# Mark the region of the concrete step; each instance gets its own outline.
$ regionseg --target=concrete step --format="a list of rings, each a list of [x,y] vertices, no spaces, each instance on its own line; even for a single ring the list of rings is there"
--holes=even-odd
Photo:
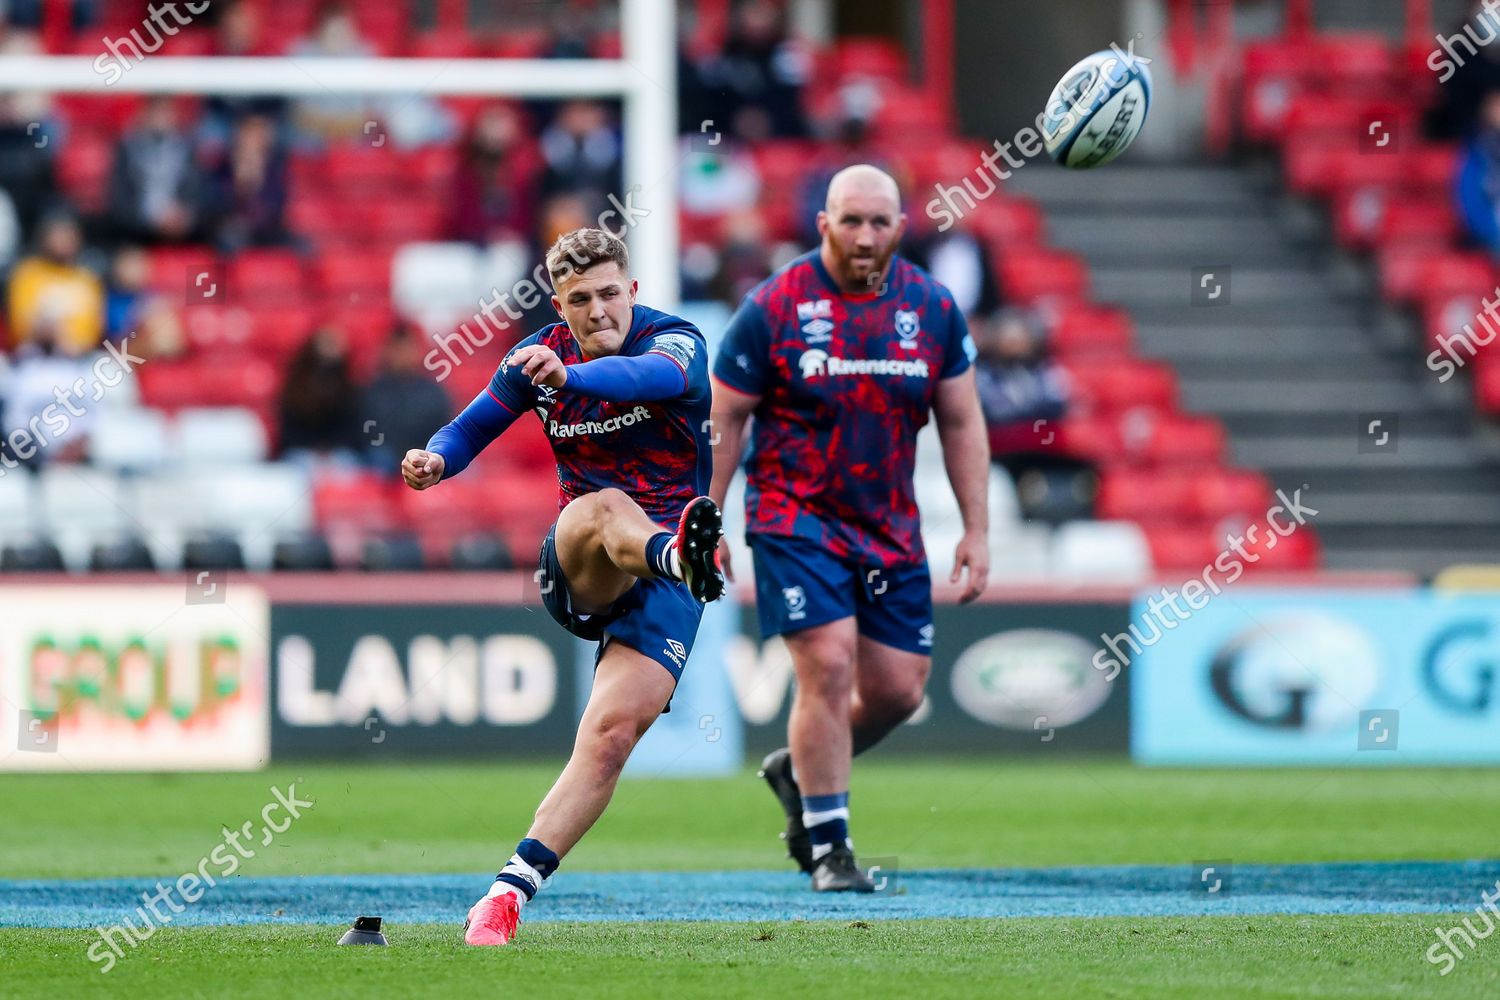
[[[1335,305],[1337,301],[1324,274],[1304,268],[1235,264],[1232,248],[1224,248],[1215,258],[1184,260],[1178,266],[1160,265],[1131,266],[1118,264],[1092,267],[1093,290],[1097,298],[1134,307],[1144,305],[1161,306],[1174,305],[1197,312],[1225,314],[1204,320],[1212,323],[1231,318],[1236,308],[1246,305],[1269,306],[1293,314],[1305,305]]]
[[[1247,376],[1191,379],[1182,384],[1182,398],[1185,405],[1197,411],[1221,413],[1270,412],[1290,410],[1305,413],[1379,413],[1428,408],[1429,401],[1416,386],[1382,375],[1361,377],[1284,379],[1264,378],[1257,372],[1254,377]]]

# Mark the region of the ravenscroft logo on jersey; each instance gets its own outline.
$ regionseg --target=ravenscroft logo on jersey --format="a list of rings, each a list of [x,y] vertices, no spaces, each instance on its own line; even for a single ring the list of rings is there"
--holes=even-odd
[[[917,345],[917,339],[920,333],[920,320],[917,312],[910,310],[897,310],[895,314],[895,330],[904,349],[914,349]]]
[[[890,359],[848,359],[828,355],[825,351],[815,349],[802,353],[799,365],[804,380],[824,375],[834,376],[851,375],[883,375],[926,378],[930,377],[930,368],[925,359],[906,360]]]
[[[552,437],[565,438],[586,434],[600,434],[613,432],[650,418],[651,414],[645,405],[637,405],[630,412],[601,421],[592,420],[563,424],[555,420],[548,422],[548,432]]]

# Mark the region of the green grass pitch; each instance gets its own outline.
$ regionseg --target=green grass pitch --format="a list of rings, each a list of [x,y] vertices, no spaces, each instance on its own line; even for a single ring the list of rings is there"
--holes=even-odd
[[[1435,922],[1452,923],[1451,915],[1101,918],[743,923],[536,923],[508,949],[467,949],[458,944],[457,913],[451,925],[390,926],[391,949],[340,949],[331,926],[165,928],[103,976],[83,955],[92,931],[0,928],[0,996],[241,996],[271,992],[307,996],[448,996],[508,991],[527,996],[758,996],[797,990],[809,996],[1202,997],[1500,997],[1500,945],[1482,945],[1445,979],[1421,958]],[[1500,821],[1500,772],[1477,770],[1148,771],[1117,762],[1059,759],[1044,762],[860,761],[852,793],[853,827],[862,854],[899,858],[902,869],[1152,863],[1178,865],[1209,856],[1247,862],[1493,858]],[[194,866],[225,826],[256,816],[274,784],[315,800],[315,808],[241,870],[242,875],[493,871],[520,834],[558,765],[308,764],[243,775],[0,775],[7,817],[0,827],[0,878],[173,876]],[[779,866],[778,821],[770,796],[748,772],[730,780],[627,780],[606,817],[567,861],[566,871],[765,869]]]

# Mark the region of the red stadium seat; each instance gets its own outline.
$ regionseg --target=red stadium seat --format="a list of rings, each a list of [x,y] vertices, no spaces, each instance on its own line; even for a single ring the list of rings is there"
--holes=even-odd
[[[1070,303],[1061,308],[1049,334],[1049,347],[1059,359],[1104,356],[1110,357],[1127,355],[1131,352],[1133,337],[1133,324],[1125,310],[1082,304]]]
[[[1200,526],[1146,525],[1144,529],[1154,565],[1158,571],[1171,574],[1184,573],[1196,575],[1212,565],[1222,550],[1213,533]]]
[[[900,45],[886,38],[863,36],[847,36],[837,41],[825,57],[835,74],[840,78],[853,75],[889,78],[893,80],[905,80],[907,73],[906,56]]]
[[[975,232],[984,238],[1000,253],[1018,246],[1033,246],[1041,241],[1045,234],[1045,219],[1039,207],[1027,199],[1004,199],[996,197],[983,202],[968,217],[968,223]]]
[[[1227,437],[1221,424],[1213,418],[1170,413],[1159,413],[1146,425],[1148,429],[1134,453],[1141,459],[1156,466],[1178,465],[1199,466],[1220,461],[1226,448]]]
[[[155,248],[150,251],[150,284],[153,289],[170,295],[177,301],[185,301],[188,288],[196,276],[203,273],[216,274],[221,261],[216,251],[209,247],[197,246]]]
[[[1232,516],[1263,518],[1271,504],[1272,488],[1269,479],[1262,473],[1247,470],[1214,468],[1197,470],[1189,474],[1190,482],[1187,491],[1187,513],[1191,516],[1208,520],[1217,520]]]
[[[244,251],[230,260],[227,277],[231,296],[235,301],[258,303],[295,300],[302,295],[305,264],[297,254],[283,250],[252,249]]]
[[[1177,389],[1175,373],[1169,365],[1158,362],[1135,359],[1118,359],[1102,360],[1078,358],[1068,361],[1064,366],[1071,377],[1081,399],[1101,411],[1116,412],[1131,408],[1143,407],[1167,410],[1176,406]]]
[[[1160,522],[1176,522],[1191,516],[1191,494],[1193,479],[1189,475],[1123,468],[1103,471],[1100,476],[1095,513],[1100,520],[1129,520],[1143,523]]]
[[[1242,56],[1243,98],[1241,117],[1247,139],[1256,144],[1267,144],[1279,140],[1293,101],[1312,82],[1318,71],[1319,52],[1304,40],[1272,39],[1245,45]]]
[[[318,281],[325,294],[336,299],[376,295],[383,296],[388,293],[390,282],[391,255],[382,250],[342,250],[321,255],[317,265]]]
[[[326,531],[350,530],[363,534],[399,530],[410,526],[417,519],[410,516],[402,501],[408,496],[430,499],[440,493],[460,492],[460,489],[416,492],[405,488],[392,478],[371,473],[322,475],[314,485],[313,504],[317,526]],[[462,480],[443,485],[461,487]]]
[[[1079,299],[1087,295],[1089,282],[1087,266],[1075,255],[1067,252],[1043,250],[1030,251],[1002,256],[998,265],[1000,283],[1007,298],[1017,302],[1030,303],[1049,298]]]
[[[192,406],[243,406],[258,409],[268,405],[278,389],[279,378],[273,366],[260,358],[247,358],[242,363],[226,364],[221,361],[157,359],[137,369],[142,399],[146,405],[170,411]]]
[[[1476,408],[1482,414],[1489,417],[1500,417],[1500,365],[1488,364],[1481,362],[1474,366],[1473,387]]]
[[[1117,421],[1111,418],[1088,416],[1070,416],[1062,420],[1058,435],[1061,451],[1065,454],[1099,463],[1118,462],[1123,447]]]

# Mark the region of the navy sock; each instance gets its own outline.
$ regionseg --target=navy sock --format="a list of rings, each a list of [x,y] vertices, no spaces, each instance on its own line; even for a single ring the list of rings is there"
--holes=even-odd
[[[512,886],[519,890],[528,901],[533,898],[543,882],[555,872],[560,863],[558,856],[539,841],[528,838],[520,842],[513,857],[496,877],[496,882]]]
[[[814,859],[820,858],[834,849],[847,843],[849,838],[848,829],[848,792],[802,796],[803,820],[811,838]]]
[[[674,533],[664,531],[652,536],[647,543],[645,552],[646,562],[657,577],[668,579],[679,579],[679,574],[674,572],[671,547],[676,537]]]

